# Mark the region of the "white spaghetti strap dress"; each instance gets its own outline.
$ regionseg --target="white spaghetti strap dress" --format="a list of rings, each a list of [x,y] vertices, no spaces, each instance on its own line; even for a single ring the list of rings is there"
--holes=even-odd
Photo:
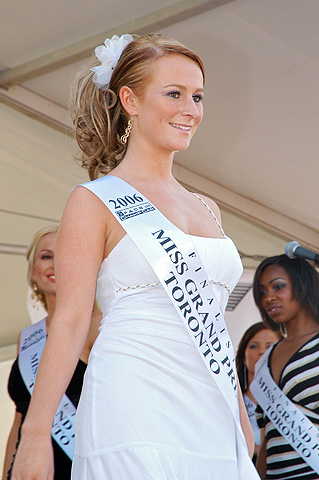
[[[234,421],[227,405],[197,350],[185,327],[151,267],[129,237],[125,235],[101,265],[97,285],[97,296],[103,315],[100,333],[91,352],[76,418],[76,444],[72,475],[72,480],[239,480]],[[214,285],[217,298],[222,308],[226,307],[229,295],[242,273],[242,265],[236,248],[229,238],[209,238],[190,236],[202,260],[210,280]]]

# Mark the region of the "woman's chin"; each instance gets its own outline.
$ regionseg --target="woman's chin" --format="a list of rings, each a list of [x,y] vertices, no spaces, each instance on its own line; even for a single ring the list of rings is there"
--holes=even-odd
[[[184,151],[188,149],[190,144],[189,140],[188,142],[178,142],[180,143],[175,145],[177,146],[174,146],[174,148],[173,152]]]

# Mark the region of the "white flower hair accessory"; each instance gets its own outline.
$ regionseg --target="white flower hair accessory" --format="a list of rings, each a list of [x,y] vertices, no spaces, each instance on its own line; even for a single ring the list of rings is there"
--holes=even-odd
[[[93,82],[101,89],[108,88],[112,73],[114,69],[117,64],[122,53],[126,46],[133,41],[133,37],[129,34],[126,34],[119,37],[115,35],[110,39],[106,39],[103,45],[98,46],[95,50],[95,54],[98,59],[101,63],[101,65],[91,68],[91,71],[95,72],[93,78]]]

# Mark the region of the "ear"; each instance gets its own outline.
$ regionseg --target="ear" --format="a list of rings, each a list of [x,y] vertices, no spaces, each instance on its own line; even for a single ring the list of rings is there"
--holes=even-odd
[[[130,87],[124,86],[120,89],[119,96],[120,100],[123,107],[130,117],[131,116],[135,114],[136,114],[137,98],[136,96]]]

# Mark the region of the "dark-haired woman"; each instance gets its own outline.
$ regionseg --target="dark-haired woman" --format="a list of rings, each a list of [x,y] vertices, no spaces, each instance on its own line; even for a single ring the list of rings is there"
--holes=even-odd
[[[262,359],[261,364],[256,366],[257,374],[251,387],[259,403],[263,405],[263,418],[259,418],[259,423],[265,425],[265,437],[261,447],[257,462],[257,467],[262,479],[288,480],[292,479],[313,480],[319,478],[318,433],[319,417],[319,279],[317,271],[304,259],[289,259],[285,254],[265,259],[258,267],[255,275],[253,287],[255,301],[265,323],[273,328],[280,326],[285,333],[285,337],[271,348],[268,359]]]
[[[245,405],[254,435],[255,441],[255,450],[253,460],[256,461],[256,456],[259,450],[260,442],[260,429],[257,423],[255,412],[257,405],[254,397],[250,389],[250,385],[253,379],[255,371],[255,364],[259,359],[271,345],[279,340],[280,334],[270,329],[261,321],[250,326],[245,332],[239,343],[236,358],[236,367],[239,381],[242,391]]]

